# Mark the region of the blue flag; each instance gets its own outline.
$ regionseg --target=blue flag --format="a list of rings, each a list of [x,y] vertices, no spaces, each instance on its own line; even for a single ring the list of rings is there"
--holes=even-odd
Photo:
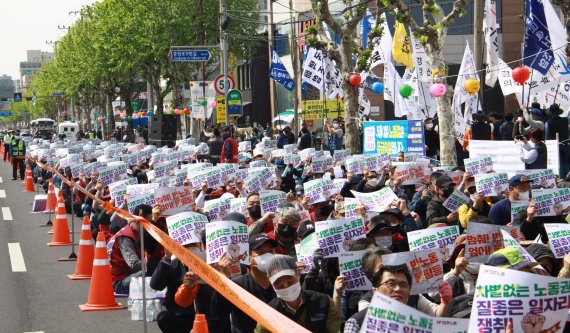
[[[274,49],[271,49],[272,56],[271,59],[272,59],[270,68],[269,72],[269,76],[285,87],[287,90],[292,91],[295,87],[295,83],[293,79],[292,79],[277,53]]]
[[[368,39],[368,35],[369,33],[376,24],[376,21],[370,10],[367,7],[366,11],[366,15],[361,19],[360,23],[361,33],[362,46],[365,50],[367,47]]]
[[[546,75],[554,61],[551,39],[550,38],[542,0],[526,0],[526,15],[523,60],[524,65],[536,70],[543,75]]]

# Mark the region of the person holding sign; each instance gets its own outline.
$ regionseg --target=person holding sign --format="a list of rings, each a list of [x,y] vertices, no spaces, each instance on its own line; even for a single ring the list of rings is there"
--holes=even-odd
[[[339,314],[333,301],[328,295],[308,290],[302,290],[300,282],[300,275],[295,260],[289,256],[276,254],[269,262],[267,274],[277,296],[269,305],[278,311],[312,332],[317,333],[335,333],[340,331],[341,319]],[[270,333],[259,323],[254,332],[257,333]]]
[[[544,130],[537,128],[533,128],[527,133],[530,140],[530,144],[525,136],[516,136],[515,141],[519,147],[521,161],[525,164],[525,170],[536,169],[547,169],[547,148],[544,142]]]
[[[489,219],[496,225],[506,225],[512,222],[511,219],[511,202],[519,200],[522,201],[526,201],[530,200],[530,181],[524,174],[517,174],[509,179],[509,193],[508,197],[501,200],[494,204],[489,211]]]
[[[489,199],[476,191],[476,185],[471,183],[467,189],[469,195],[469,202],[460,206],[458,210],[459,218],[460,223],[462,228],[466,229],[469,222],[472,219],[476,216],[481,216],[488,217],[491,207],[488,201]]]
[[[444,223],[448,225],[453,225],[457,223],[459,216],[457,212],[451,212],[446,208],[444,207],[443,203],[453,192],[455,188],[455,184],[450,177],[443,175],[436,179],[436,187],[437,195],[432,198],[427,207],[427,219],[428,225],[439,223]]]

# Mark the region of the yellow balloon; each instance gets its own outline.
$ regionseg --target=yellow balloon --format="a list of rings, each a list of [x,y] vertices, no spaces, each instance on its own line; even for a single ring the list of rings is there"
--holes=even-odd
[[[475,95],[480,89],[480,83],[478,80],[471,78],[470,78],[464,83],[464,87],[465,91],[471,95]]]

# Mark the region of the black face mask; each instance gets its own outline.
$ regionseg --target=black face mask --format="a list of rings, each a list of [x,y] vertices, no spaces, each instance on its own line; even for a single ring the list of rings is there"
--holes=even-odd
[[[448,198],[454,191],[454,187],[447,187],[442,189],[444,197]]]
[[[295,229],[288,224],[278,224],[278,234],[282,236],[283,237],[288,238],[293,237],[296,231]]]
[[[261,210],[259,205],[255,205],[250,207],[249,206],[248,210],[250,217],[254,218],[256,219],[261,218]]]
[[[334,208],[332,205],[327,205],[319,208],[319,215],[324,217],[328,217],[331,213]]]

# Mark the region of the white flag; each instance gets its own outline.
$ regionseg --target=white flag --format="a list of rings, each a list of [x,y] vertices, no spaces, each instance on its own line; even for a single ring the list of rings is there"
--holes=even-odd
[[[363,118],[361,117],[368,116],[370,113],[370,102],[368,98],[365,93],[363,88],[359,88],[359,107],[357,117],[361,119]]]
[[[512,75],[512,70],[502,59],[498,59],[499,67],[498,74],[498,78],[500,86],[504,96],[519,92],[523,88],[513,80]]]
[[[463,103],[467,102],[473,98],[464,88],[464,83],[471,78],[479,80],[479,78],[477,74],[472,52],[468,44],[467,43],[463,58],[458,75],[455,88],[453,101],[454,121],[454,126],[457,136],[463,137],[467,125],[464,120],[464,115],[461,107]]]
[[[493,87],[497,81],[498,75],[497,69],[499,56],[498,43],[498,38],[496,14],[496,9],[495,0],[486,0],[485,5],[485,18],[483,24],[485,34],[486,52],[486,62],[487,64],[485,82],[487,86]]]
[[[401,83],[401,78],[396,69],[392,61],[388,61],[384,67],[384,87],[385,85],[384,94],[384,100],[392,102],[394,106],[394,112],[396,117],[403,117],[402,111],[399,106],[399,102],[400,96],[398,92],[400,81]]]
[[[383,13],[381,17],[383,18],[383,23],[381,24],[383,31],[383,33],[379,41],[377,38],[373,41],[375,44],[370,59],[371,66],[370,67],[371,70],[379,65],[384,64],[390,62],[391,59],[392,43],[393,45],[392,36],[388,26],[385,13]]]
[[[324,84],[323,80],[325,63],[324,62],[323,55],[321,51],[310,47],[306,59],[303,65],[302,81],[306,82],[321,91],[324,89]]]

